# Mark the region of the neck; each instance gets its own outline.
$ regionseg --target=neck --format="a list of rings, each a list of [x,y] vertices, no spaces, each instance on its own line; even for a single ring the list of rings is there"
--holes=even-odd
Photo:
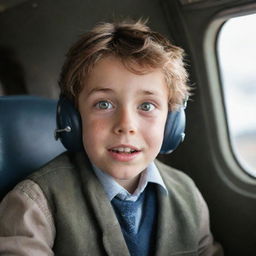
[[[116,182],[124,188],[130,193],[133,194],[137,187],[139,183],[140,178],[140,174],[135,177],[131,179],[127,180],[117,180],[116,178]]]

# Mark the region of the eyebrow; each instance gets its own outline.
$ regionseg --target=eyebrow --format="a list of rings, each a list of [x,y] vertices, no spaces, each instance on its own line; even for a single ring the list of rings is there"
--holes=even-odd
[[[91,96],[89,95],[99,92],[105,92],[110,93],[108,92],[112,92],[114,91],[110,88],[109,88],[105,87],[107,88],[101,87],[95,87],[97,88],[93,88],[88,92],[87,96]]]
[[[108,93],[114,93],[114,90],[110,88],[106,87],[95,87],[97,88],[93,88],[88,92],[87,97],[91,95],[92,94],[99,92]],[[160,96],[159,92],[156,90],[142,90],[142,89],[138,91],[137,95],[151,95]]]
[[[155,90],[140,90],[139,89],[138,94],[147,95],[153,95],[160,96],[159,92]]]

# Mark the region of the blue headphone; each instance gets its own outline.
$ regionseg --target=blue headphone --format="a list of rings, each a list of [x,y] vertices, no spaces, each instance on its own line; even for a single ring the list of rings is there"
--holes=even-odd
[[[83,146],[82,137],[81,118],[79,112],[75,108],[73,103],[65,97],[61,96],[58,102],[57,106],[57,110],[56,117],[57,127],[55,131],[55,135],[56,141],[59,137],[64,147],[69,151],[78,152],[84,150]],[[168,112],[168,115],[165,127],[164,137],[162,145],[160,152],[162,154],[168,154],[175,150],[178,146],[184,139],[185,135],[184,131],[185,129],[185,124],[186,120],[185,115],[185,111],[187,101],[185,101],[184,105],[177,110]]]

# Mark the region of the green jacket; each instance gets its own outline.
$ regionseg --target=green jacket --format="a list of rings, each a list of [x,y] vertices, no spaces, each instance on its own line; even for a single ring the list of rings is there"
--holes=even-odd
[[[102,186],[99,182],[93,171],[89,161],[84,153],[64,153],[49,163],[29,178],[35,182],[40,186],[46,197],[53,215],[56,228],[56,237],[53,250],[57,256],[107,255],[118,256],[128,256],[129,252],[122,234],[121,229],[111,204],[105,194]],[[218,253],[214,254],[214,248],[212,244],[212,237],[209,228],[208,212],[207,207],[199,192],[190,178],[184,174],[165,165],[156,160],[155,162],[169,192],[168,196],[158,191],[158,224],[156,238],[156,251],[155,255],[159,256],[170,255],[188,256],[197,255],[223,255]]]

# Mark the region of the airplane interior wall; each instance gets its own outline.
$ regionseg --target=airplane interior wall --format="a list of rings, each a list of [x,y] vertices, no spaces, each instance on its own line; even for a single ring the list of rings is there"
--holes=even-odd
[[[0,51],[9,64],[9,70],[5,70],[2,80],[3,88],[8,87],[10,91],[11,83],[19,83],[19,88],[16,84],[17,93],[26,93],[40,95],[53,98],[58,97],[58,88],[57,84],[59,72],[64,60],[65,54],[72,43],[76,41],[81,34],[93,27],[96,23],[104,21],[109,21],[120,18],[130,18],[137,19],[141,17],[146,19],[149,18],[149,25],[156,30],[168,36],[168,28],[165,22],[159,1],[149,1],[145,0],[135,1],[123,0],[107,1],[101,0],[95,1],[63,0],[59,1],[45,0],[37,1],[26,1],[1,13],[0,14]],[[18,74],[14,82],[12,77],[13,69]],[[15,93],[15,88],[11,91]]]

